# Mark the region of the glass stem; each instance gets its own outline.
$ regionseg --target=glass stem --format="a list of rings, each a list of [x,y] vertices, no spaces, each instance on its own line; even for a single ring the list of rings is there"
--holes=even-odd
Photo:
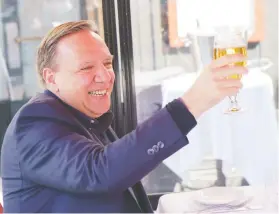
[[[229,96],[229,97],[231,104],[231,109],[239,109],[237,98],[237,94],[234,96]]]

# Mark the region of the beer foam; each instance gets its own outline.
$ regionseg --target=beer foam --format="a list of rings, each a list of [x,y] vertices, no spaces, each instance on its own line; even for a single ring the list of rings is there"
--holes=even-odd
[[[240,47],[247,47],[247,44],[245,42],[241,41],[226,41],[220,42],[220,40],[217,44],[216,42],[214,46],[216,48],[225,48]]]

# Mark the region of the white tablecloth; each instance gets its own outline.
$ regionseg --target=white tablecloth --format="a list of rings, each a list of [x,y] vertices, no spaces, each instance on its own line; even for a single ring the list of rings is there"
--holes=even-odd
[[[214,158],[224,160],[224,171],[234,166],[251,185],[261,185],[265,183],[272,183],[277,179],[278,159],[278,139],[277,130],[276,111],[273,98],[273,88],[271,78],[266,74],[256,69],[249,70],[249,74],[243,77],[243,84],[244,86],[239,95],[239,100],[241,105],[247,111],[233,115],[228,115],[224,114],[224,110],[228,108],[230,100],[226,99],[202,115],[198,120],[198,125],[188,134],[189,144],[185,147],[164,161],[164,163],[175,173],[183,179],[186,170],[196,166],[201,162],[206,155],[213,154]],[[163,105],[182,95],[194,82],[198,75],[193,73],[191,74],[184,74],[180,76],[166,80],[162,85],[163,97]]]
[[[278,193],[274,187],[274,189],[270,189],[250,187],[213,187],[207,189],[189,192],[173,193],[167,194],[160,197],[157,208],[156,213],[239,213],[237,212],[246,213],[278,213]],[[224,204],[228,204],[236,206],[239,205],[241,206],[228,209]],[[208,209],[210,206],[211,210]]]

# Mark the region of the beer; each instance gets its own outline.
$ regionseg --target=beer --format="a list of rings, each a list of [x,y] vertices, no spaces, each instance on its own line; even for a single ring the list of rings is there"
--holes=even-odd
[[[233,54],[241,54],[245,56],[247,56],[247,48],[244,46],[241,46],[237,47],[225,47],[220,48],[218,47],[214,48],[214,52],[213,55],[214,59],[216,59],[223,56]],[[234,74],[234,75],[229,76],[229,78],[234,79],[241,79],[242,75],[238,74]],[[242,61],[242,62],[233,63],[237,66],[246,66],[247,62],[246,61]]]

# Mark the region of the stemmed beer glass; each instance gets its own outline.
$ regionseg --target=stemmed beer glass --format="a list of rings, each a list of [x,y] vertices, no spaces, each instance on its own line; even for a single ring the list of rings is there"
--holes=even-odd
[[[216,59],[223,56],[233,54],[241,54],[247,56],[247,31],[239,27],[226,26],[224,27],[220,27],[215,29],[214,48],[213,54],[213,58]],[[229,97],[230,102],[230,106],[229,107],[225,112],[225,113],[230,114],[234,113],[241,112],[244,110],[239,104],[238,99],[238,94]],[[230,76],[226,77],[228,78],[233,79],[241,79],[243,75],[235,74]],[[246,61],[242,61],[242,62],[235,63],[230,66],[246,66],[247,62]]]

